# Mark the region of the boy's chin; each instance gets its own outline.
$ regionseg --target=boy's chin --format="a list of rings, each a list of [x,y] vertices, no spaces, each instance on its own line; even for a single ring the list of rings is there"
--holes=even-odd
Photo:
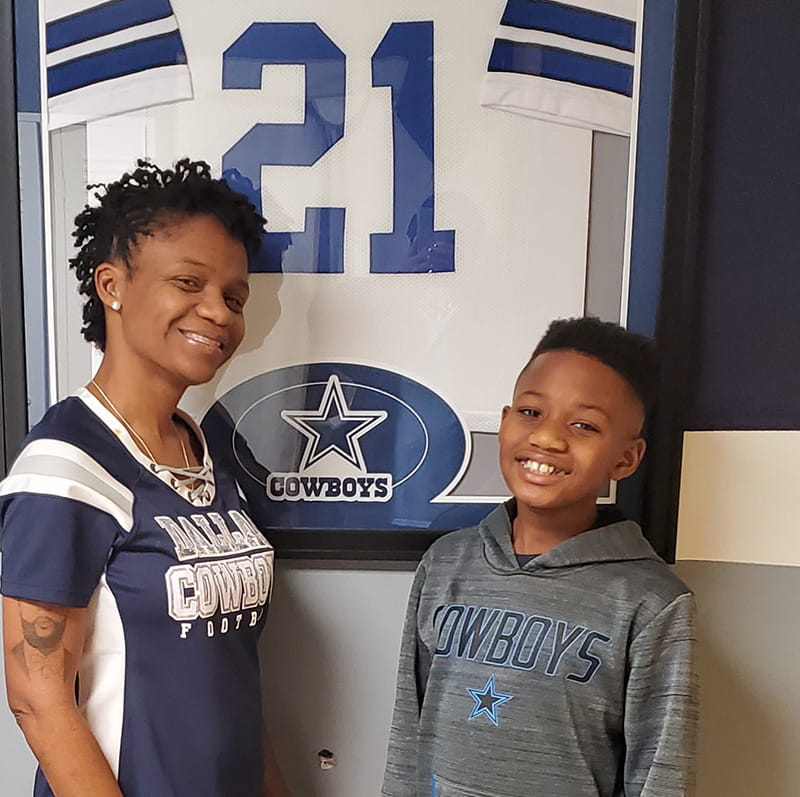
[[[590,514],[596,510],[597,500],[600,496],[604,495],[606,491],[591,492],[581,496],[566,496],[558,494],[554,491],[524,489],[511,492],[519,505],[523,505],[533,511],[551,514],[560,513],[567,515],[577,515]]]

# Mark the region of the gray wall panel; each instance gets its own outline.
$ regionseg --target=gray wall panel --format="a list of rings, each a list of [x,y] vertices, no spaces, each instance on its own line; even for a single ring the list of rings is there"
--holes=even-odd
[[[628,176],[628,165],[630,141],[627,137],[595,132],[593,136],[590,205],[586,279],[585,312],[610,321],[620,322],[623,273]]]
[[[52,196],[52,230],[53,290],[54,296],[53,321],[55,341],[56,375],[56,398],[60,399],[72,393],[91,379],[91,363],[89,349],[81,334],[83,297],[78,294],[78,284],[74,274],[68,267],[68,261],[75,253],[72,236],[75,216],[83,209],[89,197],[87,190],[86,125],[73,125],[54,132],[50,137]]]
[[[676,564],[675,571],[692,588],[697,596],[701,694],[698,787],[698,797],[794,797],[800,793],[800,691],[797,686],[800,658],[800,636],[797,632],[797,603],[800,592],[800,568],[729,563],[683,561]]]
[[[294,797],[375,797],[380,791],[394,697],[395,678],[405,606],[414,573],[404,565],[385,564],[366,571],[361,565],[315,562],[313,567],[281,559],[276,568],[274,591],[267,627],[261,641],[263,689],[266,721]],[[321,770],[316,753],[323,747],[335,753],[338,763],[335,769]]]
[[[39,421],[49,404],[48,346],[46,308],[47,300],[44,248],[44,227],[41,138],[41,119],[39,114],[29,113],[25,114],[19,113],[18,123],[23,279],[24,291],[25,349],[28,396],[28,422],[30,427]]]

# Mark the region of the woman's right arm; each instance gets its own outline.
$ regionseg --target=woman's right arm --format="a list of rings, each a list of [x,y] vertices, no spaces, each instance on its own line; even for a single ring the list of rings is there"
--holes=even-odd
[[[58,797],[122,797],[122,792],[98,744],[76,704],[75,691],[76,674],[86,635],[87,610],[3,597],[3,638],[7,695],[9,705],[54,794]]]

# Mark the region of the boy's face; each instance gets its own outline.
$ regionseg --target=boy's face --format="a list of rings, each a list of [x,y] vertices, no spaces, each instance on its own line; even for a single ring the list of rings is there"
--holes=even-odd
[[[507,485],[520,504],[536,509],[592,513],[596,499],[611,479],[619,480],[633,473],[641,460],[646,445],[639,434],[643,423],[643,407],[627,383],[616,371],[595,359],[572,350],[559,350],[540,354],[521,374],[515,387],[513,406],[504,407],[499,435],[501,470]]]

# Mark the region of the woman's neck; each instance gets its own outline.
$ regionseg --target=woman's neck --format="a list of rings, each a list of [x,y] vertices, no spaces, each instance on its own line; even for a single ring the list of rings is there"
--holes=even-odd
[[[92,380],[100,399],[106,404],[110,403],[109,410],[117,414],[151,445],[161,445],[175,439],[176,434],[173,419],[178,403],[185,390],[151,372],[145,374],[133,364],[127,364],[123,367],[115,365],[114,361],[106,357]]]

